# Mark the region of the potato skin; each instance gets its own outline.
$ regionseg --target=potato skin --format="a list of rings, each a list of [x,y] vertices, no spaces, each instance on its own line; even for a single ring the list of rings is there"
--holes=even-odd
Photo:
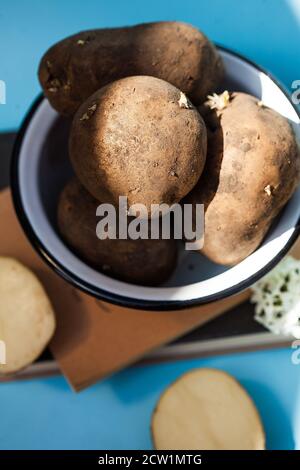
[[[214,45],[197,29],[191,25],[179,22],[156,22],[129,27],[84,31],[69,37],[57,43],[46,52],[41,61],[38,74],[40,82],[46,96],[54,108],[60,113],[66,115],[73,115],[78,108],[92,93],[111,82],[128,76],[139,75],[149,75],[166,80],[183,91],[196,103],[202,102],[210,92],[215,91],[223,76],[223,65],[220,57]]]
[[[129,239],[123,240],[98,239],[96,235],[96,226],[99,220],[96,216],[96,209],[100,203],[92,197],[75,177],[65,187],[60,196],[58,207],[57,219],[59,230],[63,238],[78,255],[85,261],[106,274],[129,283],[152,286],[158,285],[167,280],[176,266],[177,256],[177,249],[175,240],[146,240],[142,239],[134,240]]]
[[[198,183],[185,202],[200,203],[205,204],[205,228],[203,253],[217,264],[234,265],[250,255],[260,244],[274,219],[291,196],[299,183],[300,158],[298,147],[293,130],[287,120],[275,111],[261,105],[257,98],[241,93],[233,93],[227,107],[221,111],[209,111],[205,117],[208,128],[208,150],[206,167]]]
[[[75,172],[79,180],[94,197],[104,203],[118,204],[120,196],[127,196],[129,206],[136,203],[144,204],[150,212],[150,204],[172,204],[181,200],[196,184],[202,172],[206,158],[207,140],[205,124],[199,113],[180,91],[165,81],[153,77],[139,76],[126,78],[112,83],[96,92],[80,107],[73,120],[70,136],[69,147],[70,158]]]

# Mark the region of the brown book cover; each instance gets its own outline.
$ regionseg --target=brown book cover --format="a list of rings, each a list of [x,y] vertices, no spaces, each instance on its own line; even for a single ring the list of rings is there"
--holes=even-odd
[[[0,233],[0,255],[15,257],[34,271],[42,282],[53,304],[57,319],[57,327],[55,335],[51,343],[50,348],[62,371],[71,385],[76,390],[80,390],[105,377],[135,362],[157,348],[175,339],[212,319],[248,298],[249,292],[244,292],[236,296],[202,306],[176,311],[158,311],[154,312],[131,309],[117,306],[100,301],[77,290],[52,271],[33,249],[24,234],[15,214],[9,189],[4,191],[0,195],[0,219],[5,222]]]

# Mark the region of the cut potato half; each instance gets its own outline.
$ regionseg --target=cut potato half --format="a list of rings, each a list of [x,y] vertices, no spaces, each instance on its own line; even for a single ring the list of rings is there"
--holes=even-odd
[[[257,410],[252,400],[242,386],[231,376],[225,372],[213,369],[197,369],[183,375],[164,392],[160,398],[152,417],[152,432],[154,447],[161,450],[263,450],[265,446],[265,437],[263,427]]]
[[[43,287],[35,275],[29,269],[13,258],[5,257],[0,257],[0,353],[0,374],[8,374],[16,372],[33,362],[40,354],[48,343],[54,333],[55,327],[55,317],[52,307]]]

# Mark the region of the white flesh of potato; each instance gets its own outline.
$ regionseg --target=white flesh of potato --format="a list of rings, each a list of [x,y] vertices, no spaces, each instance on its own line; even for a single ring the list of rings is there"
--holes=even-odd
[[[33,362],[41,353],[53,335],[55,328],[55,317],[52,307],[43,287],[35,275],[27,268],[15,259],[6,257],[0,257],[0,343],[1,348],[0,365],[0,374],[7,374],[16,372]],[[2,364],[4,347],[5,347],[6,364]]]
[[[185,374],[169,387],[161,396],[152,417],[152,434],[155,448],[161,450],[261,450],[265,448],[265,439],[264,432],[260,418],[256,408],[248,394],[236,380],[228,374],[214,369],[197,369]]]

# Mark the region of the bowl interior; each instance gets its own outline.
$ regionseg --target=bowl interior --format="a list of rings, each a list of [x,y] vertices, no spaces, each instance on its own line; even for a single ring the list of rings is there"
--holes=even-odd
[[[64,243],[59,236],[56,225],[56,212],[58,196],[64,185],[73,173],[68,158],[68,137],[70,121],[60,117],[44,98],[36,108],[27,127],[20,147],[17,168],[17,185],[20,199],[27,223],[42,248],[44,254],[66,277],[76,281],[82,287],[100,296],[104,293],[137,301],[162,302],[186,302],[193,301],[202,302],[223,297],[247,287],[268,270],[278,261],[292,241],[295,235],[300,214],[300,190],[297,191],[281,213],[259,249],[245,260],[237,265],[229,268],[212,263],[200,254],[186,251],[181,248],[177,268],[171,279],[163,286],[156,288],[137,286],[115,280],[95,270],[80,260]],[[281,88],[267,75],[256,67],[235,54],[221,49],[220,52],[224,60],[226,71],[226,81],[223,89],[244,91],[256,96],[269,106],[288,118],[299,137],[299,118],[293,106]]]

